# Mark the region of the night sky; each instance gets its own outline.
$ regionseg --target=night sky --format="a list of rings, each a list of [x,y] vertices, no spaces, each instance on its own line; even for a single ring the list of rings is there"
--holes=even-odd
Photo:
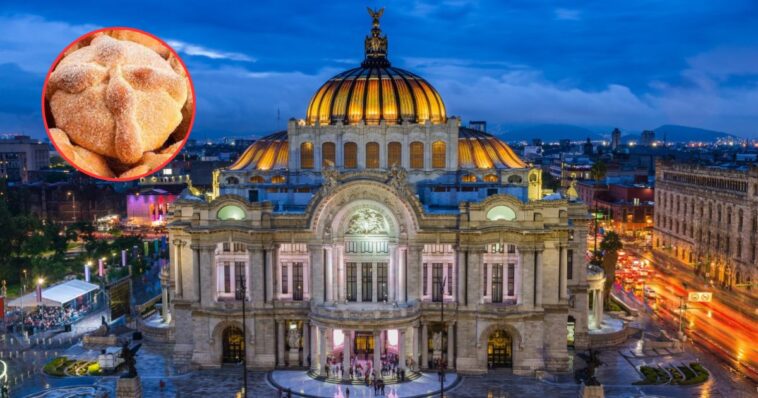
[[[198,99],[194,138],[255,136],[284,128],[288,117],[304,118],[309,99],[322,83],[341,71],[357,66],[363,58],[363,40],[372,25],[365,6],[386,7],[381,26],[389,39],[389,58],[394,65],[424,76],[441,94],[450,115],[459,115],[465,120],[486,120],[500,130],[512,125],[556,123],[598,128],[617,126],[629,132],[671,123],[710,129],[758,139],[758,2],[753,0],[689,1],[430,1],[366,1],[256,1],[245,4],[218,1],[102,2],[74,7],[65,2],[30,1],[0,5],[0,133],[23,133],[42,138],[44,133],[40,112],[40,96],[45,73],[60,51],[79,36],[98,27],[129,26],[146,30],[166,40],[181,54],[193,78]],[[282,117],[277,125],[277,109]]]

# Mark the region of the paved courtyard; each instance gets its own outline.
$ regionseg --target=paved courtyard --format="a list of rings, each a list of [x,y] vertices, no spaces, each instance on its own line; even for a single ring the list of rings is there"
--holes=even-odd
[[[755,396],[755,386],[733,374],[729,369],[709,357],[708,353],[689,348],[685,353],[637,356],[631,354],[636,342],[632,340],[626,345],[601,352],[600,357],[604,364],[597,369],[597,377],[604,384],[607,397],[711,397],[738,398]],[[145,397],[187,397],[210,398],[232,397],[241,389],[241,367],[231,366],[218,369],[178,372],[172,364],[169,347],[162,345],[145,343],[139,351],[137,368],[142,379]],[[541,380],[533,377],[518,377],[507,371],[494,371],[482,376],[462,376],[460,382],[445,394],[448,398],[576,397],[580,391],[571,374],[558,375]],[[669,385],[655,386],[636,386],[631,384],[640,379],[635,367],[644,363],[688,362],[697,358],[711,373],[713,378],[701,386],[687,387]],[[111,397],[115,396],[116,377],[79,377],[57,378],[38,372],[12,388],[12,397],[24,397],[36,393],[48,386],[52,388],[66,386],[95,386],[110,393]],[[293,397],[300,391],[316,395],[344,398],[344,390],[332,384],[324,384],[308,379],[304,372],[281,372],[291,379],[303,383],[300,389],[293,389]],[[278,391],[268,382],[268,371],[248,371],[249,397],[278,397]],[[385,397],[408,396],[425,393],[424,386],[436,385],[436,373],[431,373],[424,376],[425,383],[387,387]],[[373,397],[373,389],[351,385],[351,397]],[[580,368],[584,366],[581,358],[574,357],[576,367]],[[14,359],[6,360],[12,368],[18,364]],[[81,351],[81,347],[73,346],[69,352]],[[160,388],[161,380],[166,384]]]

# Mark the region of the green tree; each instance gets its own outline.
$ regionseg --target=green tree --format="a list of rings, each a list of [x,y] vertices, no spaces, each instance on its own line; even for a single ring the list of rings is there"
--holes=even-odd
[[[614,232],[607,232],[603,238],[603,240],[600,245],[600,250],[602,253],[602,267],[605,273],[604,300],[604,304],[607,310],[610,303],[610,293],[615,279],[615,275],[618,258],[618,253],[623,247],[620,237]]]

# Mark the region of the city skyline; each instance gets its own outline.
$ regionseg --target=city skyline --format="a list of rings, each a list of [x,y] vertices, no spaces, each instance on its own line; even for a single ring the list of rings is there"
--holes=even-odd
[[[495,132],[522,124],[564,124],[603,128],[617,126],[632,132],[669,123],[722,131],[746,138],[757,138],[758,111],[751,106],[758,95],[758,47],[755,39],[756,5],[744,0],[718,4],[673,2],[662,4],[646,2],[620,6],[600,3],[557,2],[498,4],[487,2],[370,2],[365,5],[387,8],[381,26],[389,38],[389,58],[395,65],[423,75],[440,91],[452,116],[486,120]],[[150,13],[137,6],[114,13],[113,6],[84,11],[42,2],[31,5],[6,5],[0,15],[0,31],[6,39],[0,43],[0,87],[6,94],[0,102],[0,124],[4,133],[18,132],[38,138],[45,137],[38,104],[45,72],[62,48],[84,33],[103,26],[130,26],[143,29],[164,39],[181,54],[193,77],[198,98],[197,117],[192,139],[226,136],[259,136],[284,127],[288,117],[304,118],[308,101],[321,83],[343,69],[359,65],[362,58],[362,41],[371,24],[363,5],[348,3],[313,5],[301,1],[259,6],[217,7],[199,10],[200,5],[178,9],[176,4],[152,5]]]

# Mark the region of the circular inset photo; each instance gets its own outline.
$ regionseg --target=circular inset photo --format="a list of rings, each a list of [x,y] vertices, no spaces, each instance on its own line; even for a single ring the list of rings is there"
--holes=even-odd
[[[160,170],[176,156],[187,141],[195,117],[195,99],[193,85],[186,67],[175,51],[164,42],[151,34],[136,29],[119,27],[102,29],[85,34],[63,50],[49,70],[42,93],[43,118],[49,137],[59,154],[74,167],[90,176],[111,181],[125,181],[137,179]]]

